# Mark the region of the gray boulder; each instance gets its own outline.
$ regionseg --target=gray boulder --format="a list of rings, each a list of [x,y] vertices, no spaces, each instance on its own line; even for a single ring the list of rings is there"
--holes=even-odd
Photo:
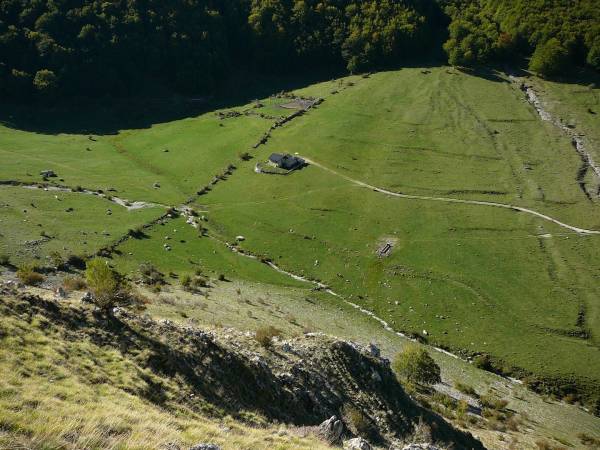
[[[190,449],[188,450],[221,450],[221,447],[215,444],[209,443],[200,443],[190,447]]]
[[[372,450],[372,446],[369,443],[369,442],[364,439],[360,437],[358,437],[345,441],[343,444],[343,449],[346,450]]]
[[[331,417],[319,425],[319,429],[318,433],[321,438],[330,444],[334,445],[340,443],[344,429],[344,423],[335,416]]]

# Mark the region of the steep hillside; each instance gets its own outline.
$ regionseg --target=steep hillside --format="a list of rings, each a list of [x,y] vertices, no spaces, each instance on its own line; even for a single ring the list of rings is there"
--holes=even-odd
[[[265,448],[269,439],[282,448],[325,447],[308,428],[302,438],[291,428],[316,426],[333,415],[340,415],[343,408],[354,407],[364,419],[372,441],[381,444],[409,439],[425,423],[432,439],[459,449],[484,448],[469,435],[457,431],[437,416],[418,405],[406,395],[389,368],[389,363],[355,344],[319,335],[311,335],[277,342],[268,348],[261,347],[253,338],[230,329],[208,333],[196,328],[178,326],[168,321],[156,321],[119,310],[112,316],[105,316],[91,307],[59,303],[4,287],[1,293],[2,386],[1,407],[3,411],[0,441],[10,448],[20,444],[32,448],[54,448],[62,445],[71,448],[160,447],[174,441],[181,445],[192,444],[194,439],[212,439],[227,448]],[[288,430],[273,438],[268,430],[278,423],[287,424]],[[218,423],[230,431],[218,432]]]

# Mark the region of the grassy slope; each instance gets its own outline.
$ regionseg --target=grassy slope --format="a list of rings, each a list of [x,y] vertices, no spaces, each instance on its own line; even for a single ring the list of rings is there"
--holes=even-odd
[[[285,336],[292,336],[307,331],[322,332],[366,344],[374,342],[380,347],[384,355],[391,358],[406,345],[407,340],[383,329],[379,323],[363,315],[357,314],[355,310],[332,296],[302,288],[281,287],[246,281],[222,282],[215,281],[205,297],[190,294],[175,288],[168,288],[151,302],[148,311],[151,315],[179,322],[211,327],[231,326],[241,330],[253,331],[262,326],[271,325],[283,330]],[[523,386],[506,380],[439,352],[430,352],[441,366],[444,383],[454,385],[458,382],[474,387],[480,394],[491,392],[510,401],[509,408],[515,411],[524,424],[518,432],[497,432],[479,428],[470,430],[491,449],[504,448],[513,441],[515,448],[533,448],[538,439],[558,439],[577,447],[579,442],[577,435],[581,433],[599,437],[600,420],[584,412],[580,408],[546,399],[534,394]]]
[[[178,403],[179,380],[158,374],[143,365],[144,354],[139,354],[139,360],[108,346],[97,345],[90,339],[65,339],[60,328],[41,315],[30,317],[28,321],[6,315],[0,325],[0,371],[3,375],[0,381],[0,448],[27,448],[44,449],[67,448],[109,449],[124,448],[137,449],[158,448],[172,442],[186,447],[199,442],[215,442],[227,449],[307,449],[326,448],[314,438],[302,438],[283,427],[249,427],[227,416],[207,415]],[[155,391],[166,397],[160,401],[152,401],[150,393]]]
[[[117,189],[116,195],[131,200],[141,200],[169,204],[178,204],[201,187],[207,184],[214,175],[221,172],[230,162],[235,161],[237,153],[249,147],[268,126],[269,122],[255,116],[218,121],[211,112],[201,116],[157,125],[142,130],[125,130],[116,135],[94,136],[92,142],[87,135],[67,134],[46,135],[0,127],[0,152],[3,162],[0,172],[0,180],[40,181],[39,171],[52,168],[63,180],[62,184],[74,187],[78,185],[93,189],[106,189],[110,187]],[[153,188],[155,181],[161,185],[160,189]]]
[[[0,190],[0,205],[2,213],[0,219],[0,254],[10,255],[12,263],[17,264],[35,258],[44,257],[55,251],[65,255],[83,255],[93,253],[99,248],[117,239],[132,229],[149,221],[163,213],[163,209],[154,207],[128,211],[126,208],[95,196],[66,192],[57,192],[2,186]],[[41,232],[52,238],[42,239]],[[41,241],[35,244],[30,244],[26,242]],[[113,214],[106,214],[109,208]]]
[[[311,167],[288,177],[261,177],[252,173],[253,164],[273,151],[297,151],[353,177],[401,191],[510,202],[533,207],[580,226],[598,227],[598,213],[587,205],[573,180],[579,164],[566,140],[542,123],[509,86],[440,70],[426,76],[417,70],[378,74],[368,81],[357,77],[311,86],[298,93],[329,97],[319,109],[275,132],[272,141],[249,163],[240,164],[236,155],[254,143],[270,123],[251,116],[223,121],[224,127],[211,115],[96,138],[95,142],[78,135],[44,135],[0,128],[0,154],[6,154],[8,163],[0,168],[0,179],[39,180],[39,169],[54,168],[67,184],[96,188],[116,187],[123,198],[178,204],[230,162],[241,169],[199,202],[208,207],[210,231],[229,239],[241,233],[249,238],[246,247],[271,257],[290,270],[322,278],[353,300],[363,294],[363,303],[403,329],[428,330],[434,340],[471,350],[492,351],[535,371],[558,373],[574,370],[582,374],[596,375],[597,349],[579,340],[555,334],[573,329],[581,302],[588,306],[587,320],[596,341],[599,316],[597,301],[598,239],[576,237],[553,225],[507,211],[464,206],[431,204],[392,199],[371,193]],[[277,285],[288,291],[299,284],[230,252],[177,221],[148,231],[149,239],[131,240],[119,247],[122,255],[113,261],[120,270],[131,271],[142,261],[154,261],[163,271],[192,272],[199,262],[204,271],[258,283],[252,306],[232,295],[233,284],[227,284],[227,297],[212,295],[193,309],[195,298],[157,305],[152,313],[173,318],[190,315],[214,323],[253,327],[272,320],[270,311],[261,316],[261,299],[271,304],[282,325],[295,316],[300,325],[291,324],[292,329],[315,328],[362,340],[381,339],[390,355],[402,343],[350,309],[341,314],[337,301],[319,296],[316,309],[306,307],[305,294],[283,301]],[[575,432],[595,430],[595,421],[572,407],[539,404],[539,398],[512,386],[515,404],[537,414],[542,435],[556,434],[575,443]],[[466,377],[479,387],[497,383],[497,378],[440,355],[446,373],[455,379]],[[90,226],[118,231],[135,225],[105,223],[104,205],[90,210]],[[392,257],[382,262],[373,256],[382,235],[399,239]],[[62,221],[66,238],[53,242],[77,242],[78,223]],[[39,220],[51,224],[60,212],[50,208]],[[105,201],[84,196],[81,207]],[[173,250],[167,253],[162,246],[168,233]],[[14,244],[1,236],[2,244],[12,252]],[[535,237],[548,231],[554,235],[552,240]],[[275,114],[279,111],[271,104],[264,111]],[[155,180],[161,183],[161,189],[152,189]]]
[[[249,238],[242,246],[268,255],[289,270],[322,279],[349,298],[365,297],[360,302],[403,330],[420,332],[425,328],[434,342],[473,352],[489,352],[517,366],[545,375],[566,376],[573,374],[597,382],[600,365],[597,347],[586,340],[565,336],[581,330],[575,326],[581,307],[590,309],[587,325],[597,340],[600,325],[597,321],[597,266],[586,264],[600,244],[598,237],[581,237],[527,215],[487,207],[443,204],[389,198],[356,186],[312,166],[286,178],[255,175],[251,163],[241,166],[236,175],[202,199],[200,207],[208,208],[211,228],[229,239],[240,233]],[[330,98],[317,110],[279,131],[257,157],[262,160],[272,151],[298,152],[353,178],[404,192],[504,201],[534,208],[581,226],[597,227],[599,214],[572,181],[579,163],[567,140],[540,121],[510,85],[452,73],[440,68],[427,76],[416,70],[379,74],[367,80],[360,80],[348,91]],[[374,253],[385,236],[398,240],[392,257],[380,261]],[[474,191],[507,192],[492,195]],[[553,238],[539,237],[549,232]],[[528,162],[535,170],[524,168]]]

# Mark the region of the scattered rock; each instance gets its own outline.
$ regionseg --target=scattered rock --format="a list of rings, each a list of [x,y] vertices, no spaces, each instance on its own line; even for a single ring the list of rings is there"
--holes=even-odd
[[[215,444],[209,443],[200,443],[190,447],[190,449],[188,450],[221,450],[221,447]]]
[[[236,241],[241,242],[245,241],[247,239],[243,236],[241,235],[236,237]]]
[[[418,443],[412,443],[414,444],[409,444],[403,447],[402,450],[441,450],[440,448],[431,444],[427,443],[422,443],[416,444]]]
[[[335,416],[332,417],[323,422],[319,425],[319,429],[318,434],[321,438],[330,444],[335,445],[341,442],[342,435],[344,430],[344,423]]]
[[[356,437],[358,438],[351,439],[343,443],[343,449],[346,450],[372,450],[372,446],[364,439],[360,437]]]
[[[56,173],[52,170],[47,169],[40,172],[40,175],[45,178],[57,177]]]
[[[374,343],[370,343],[369,346],[369,352],[372,356],[376,357],[380,357],[381,353],[380,350]]]
[[[157,189],[161,187],[160,183],[156,182],[153,184],[153,188]]]
[[[90,292],[88,291],[84,293],[81,299],[81,302],[86,303],[92,303],[93,301],[93,294]]]

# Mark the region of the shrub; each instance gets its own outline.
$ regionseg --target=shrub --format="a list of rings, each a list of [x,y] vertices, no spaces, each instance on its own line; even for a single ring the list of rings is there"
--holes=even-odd
[[[482,354],[475,357],[473,361],[474,364],[477,368],[488,371],[493,371],[493,367],[492,362],[490,356],[486,354]]]
[[[9,255],[5,254],[1,254],[0,257],[0,266],[8,266],[11,264]]]
[[[87,286],[84,279],[80,277],[76,276],[65,276],[62,281],[62,286],[65,291],[69,292],[73,291],[84,290]]]
[[[118,303],[119,285],[119,281],[115,273],[108,266],[106,262],[100,259],[94,259],[87,264],[87,268],[85,272],[86,280],[88,286],[93,295],[93,302],[99,307],[104,310],[108,310],[113,307]]]
[[[375,430],[371,421],[358,409],[351,405],[345,404],[342,411],[342,416],[349,430],[354,434],[368,439],[372,438]]]
[[[193,292],[197,293],[201,291],[199,289],[208,287],[208,279],[200,274],[202,273],[198,271],[193,275],[186,274],[182,276],[181,280],[181,284],[184,289],[190,292]]]
[[[396,375],[409,381],[421,384],[433,384],[441,382],[441,373],[440,368],[426,351],[422,348],[415,345],[410,345],[404,350],[396,355],[393,362],[392,367]]]
[[[164,278],[164,274],[159,271],[155,266],[150,263],[142,263],[139,267],[139,271],[142,283],[150,285],[156,285],[160,286],[166,284]]]
[[[60,269],[64,266],[65,262],[61,254],[57,251],[52,251],[49,255],[50,260],[52,264],[56,269]]]
[[[265,348],[269,348],[272,344],[272,340],[273,338],[281,335],[281,331],[273,326],[269,326],[263,327],[257,329],[255,333],[255,339],[261,346]]]
[[[38,272],[38,268],[35,264],[29,263],[31,264],[25,264],[20,266],[17,271],[16,274],[19,280],[24,284],[33,286],[42,283],[45,279],[44,275]]]

